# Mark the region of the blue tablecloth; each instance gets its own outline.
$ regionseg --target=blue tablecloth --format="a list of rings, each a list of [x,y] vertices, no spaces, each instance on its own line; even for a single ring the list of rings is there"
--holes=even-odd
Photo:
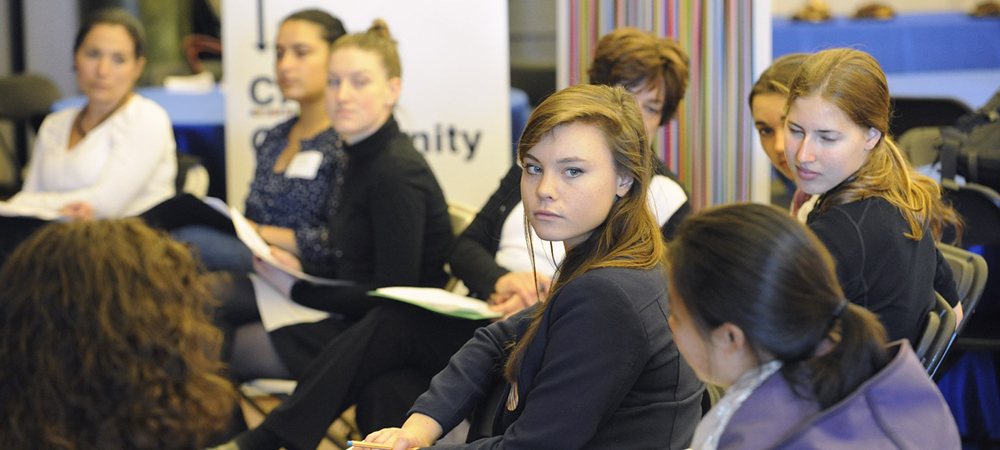
[[[796,52],[813,52],[829,48],[851,46],[872,54],[886,73],[950,71],[1000,68],[1000,18],[975,18],[958,12],[952,13],[897,14],[895,18],[885,21],[865,19],[835,18],[827,22],[815,23],[796,21],[786,18],[774,17],[773,22],[773,58]]]

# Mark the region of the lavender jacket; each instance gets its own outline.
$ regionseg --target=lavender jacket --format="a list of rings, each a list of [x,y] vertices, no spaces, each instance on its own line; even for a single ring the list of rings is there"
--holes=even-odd
[[[775,373],[751,394],[731,419],[720,439],[719,449],[861,448],[866,449],[961,449],[960,438],[954,418],[938,389],[929,378],[906,340],[891,343],[890,352],[893,357],[889,364],[842,401],[820,412],[816,402],[796,397],[780,373]]]

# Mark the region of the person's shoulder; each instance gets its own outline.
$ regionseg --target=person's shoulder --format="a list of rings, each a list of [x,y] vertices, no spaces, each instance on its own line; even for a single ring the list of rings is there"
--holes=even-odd
[[[126,103],[123,107],[121,118],[131,120],[140,120],[154,122],[161,122],[169,125],[171,123],[168,112],[160,105],[152,100],[135,93]]]
[[[567,294],[591,297],[602,296],[602,301],[607,300],[632,303],[641,302],[645,299],[655,298],[661,295],[665,295],[667,288],[667,281],[665,269],[661,266],[651,269],[628,268],[622,267],[605,267],[587,271],[565,285]],[[603,295],[611,293],[618,293],[622,295],[603,297]]]

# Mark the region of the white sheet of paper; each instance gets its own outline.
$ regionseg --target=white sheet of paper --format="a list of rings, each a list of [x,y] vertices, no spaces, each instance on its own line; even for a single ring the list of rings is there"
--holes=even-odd
[[[252,272],[249,276],[254,288],[257,305],[265,329],[270,332],[288,325],[317,322],[331,316],[328,312],[313,309],[299,304],[288,298],[278,291],[268,282]]]
[[[205,197],[202,201],[209,206],[218,211],[227,217],[231,217],[230,208],[224,200],[214,197]]]
[[[265,240],[261,237],[250,223],[239,211],[234,208],[229,208],[237,235],[241,240],[252,252],[256,256],[268,263],[300,279],[321,285],[340,286],[352,285],[354,283],[350,281],[331,279],[314,276],[284,265],[271,254],[270,247]]]
[[[311,180],[315,179],[323,159],[323,154],[317,150],[299,151],[289,163],[285,171],[285,178],[298,178]]]
[[[384,287],[374,291],[381,295],[417,305],[444,314],[458,313],[459,317],[473,315],[477,318],[491,318],[502,317],[503,313],[489,309],[486,302],[458,294],[439,288],[411,287]]]
[[[19,204],[10,202],[0,201],[0,216],[13,217],[32,217],[44,220],[53,221],[66,218],[62,215],[57,211],[39,207]]]

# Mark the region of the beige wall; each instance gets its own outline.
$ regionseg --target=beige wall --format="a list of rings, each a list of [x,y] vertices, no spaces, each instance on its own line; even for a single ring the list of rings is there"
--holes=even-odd
[[[909,11],[933,11],[952,10],[971,11],[975,5],[984,0],[878,0],[877,2],[889,5],[898,12]],[[834,16],[851,16],[859,7],[876,2],[872,0],[826,0]],[[791,16],[805,6],[808,0],[772,0],[772,10],[775,16]]]

